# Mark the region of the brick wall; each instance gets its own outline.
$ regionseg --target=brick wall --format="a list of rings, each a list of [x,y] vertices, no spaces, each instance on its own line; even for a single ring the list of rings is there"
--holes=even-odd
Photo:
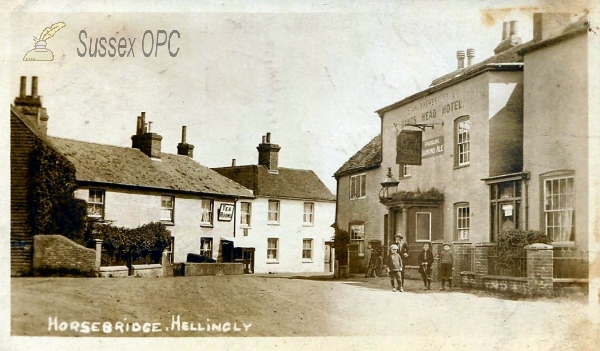
[[[96,267],[96,250],[86,248],[76,243],[61,235],[36,235],[33,239],[33,271],[46,270],[75,270],[86,273],[99,271],[99,267]]]
[[[461,275],[462,267],[467,267],[469,258],[467,254],[468,254],[472,247],[472,243],[467,241],[452,242],[453,263],[453,270],[452,274],[454,282],[461,282]]]
[[[29,172],[29,160],[30,154],[33,148],[33,143],[36,137],[34,133],[11,110],[11,146],[10,150],[11,174],[11,196],[10,200],[11,216],[11,234],[10,238],[11,250],[11,276],[16,276],[28,274],[32,268],[33,250],[33,239],[31,235],[31,228],[29,223],[28,204]]]
[[[532,244],[525,247],[527,254],[527,280],[529,288],[529,294],[534,295],[540,295],[549,296],[553,295],[553,248],[551,245],[539,244]]]

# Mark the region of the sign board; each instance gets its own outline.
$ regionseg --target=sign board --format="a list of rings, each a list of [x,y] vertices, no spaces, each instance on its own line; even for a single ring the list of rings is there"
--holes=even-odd
[[[234,204],[221,204],[219,209],[218,218],[219,221],[231,221],[233,217],[234,208]]]
[[[423,141],[422,152],[422,157],[423,159],[431,157],[438,156],[444,153],[444,136],[434,138]]]
[[[397,139],[397,153],[396,162],[397,164],[412,165],[421,165],[422,143],[422,131],[403,130],[398,134]]]

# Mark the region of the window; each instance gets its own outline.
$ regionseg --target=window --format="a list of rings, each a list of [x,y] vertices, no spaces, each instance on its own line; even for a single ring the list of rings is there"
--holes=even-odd
[[[251,225],[251,203],[247,202],[241,202],[240,206],[241,208],[240,213],[241,211],[240,219],[240,223],[242,227],[250,227]]]
[[[496,242],[499,234],[504,231],[520,228],[521,194],[522,180],[507,180],[490,184],[490,228],[491,232],[490,237],[490,242]]]
[[[203,256],[212,257],[213,239],[214,238],[208,237],[201,237],[200,242],[200,255]]]
[[[354,199],[363,198],[366,196],[366,174],[362,174],[358,175],[355,175],[350,177],[350,199]]]
[[[269,200],[268,203],[268,222],[272,224],[279,223],[279,214],[280,202],[277,200]]]
[[[173,223],[174,221],[174,196],[163,195],[162,197],[161,195],[161,216],[159,220]]]
[[[313,240],[311,239],[303,239],[303,248],[302,255],[303,261],[312,261]]]
[[[212,199],[202,199],[201,202],[201,225],[212,225],[213,223],[213,207],[214,203]]]
[[[268,238],[267,253],[267,261],[278,261],[278,243],[279,239],[275,238]]]
[[[416,242],[422,242],[426,241],[427,242],[431,241],[431,213],[427,212],[416,212]]]
[[[87,208],[87,213],[88,217],[104,219],[104,206],[105,190],[91,189],[90,188],[89,193]]]
[[[410,171],[409,169],[409,165],[404,164],[400,164],[399,167],[399,177],[402,178],[406,178],[411,177]]]
[[[455,240],[469,240],[470,218],[470,209],[468,203],[455,204],[455,215],[456,219],[455,234]]]
[[[364,255],[365,251],[365,242],[364,244],[365,238],[364,223],[356,223],[350,225],[350,238],[351,242],[357,242],[359,245],[358,251],[359,255]]]
[[[303,223],[306,225],[313,225],[314,223],[314,203],[304,203],[304,208]]]
[[[544,225],[546,233],[554,242],[563,242],[574,241],[575,231],[574,187],[574,176],[563,176],[561,177],[555,177],[544,179],[543,183],[544,191],[543,195],[544,197]]]
[[[462,117],[455,120],[455,150],[454,154],[455,162],[455,166],[464,166],[470,164],[470,121],[468,117]]]

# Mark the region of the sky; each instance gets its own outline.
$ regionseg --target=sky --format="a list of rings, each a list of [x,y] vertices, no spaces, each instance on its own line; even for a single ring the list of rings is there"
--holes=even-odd
[[[183,125],[187,125],[187,142],[195,145],[194,159],[207,167],[229,166],[234,158],[238,165],[257,164],[257,147],[263,135],[270,131],[272,142],[281,146],[279,166],[313,170],[335,194],[336,184],[333,175],[351,156],[380,132],[380,119],[374,111],[427,88],[432,80],[456,69],[456,51],[474,48],[477,62],[493,55],[493,49],[501,41],[502,21],[519,20],[519,36],[526,42],[532,38],[532,13],[549,10],[564,10],[575,5],[560,1],[552,7],[532,1],[397,1],[333,3],[293,3],[285,1],[253,3],[245,2],[223,3],[207,2],[203,8],[186,1],[177,10],[164,4],[142,8],[113,3],[103,6],[87,3],[87,7],[77,4],[61,9],[46,7],[37,2],[25,2],[15,6],[9,22],[9,49],[5,54],[9,69],[4,75],[8,97],[12,101],[19,93],[19,76],[39,76],[39,91],[49,115],[48,133],[53,136],[130,147],[138,115],[144,111],[153,131],[162,135],[162,152],[176,153]],[[134,57],[90,57],[82,44],[101,37],[132,40]],[[21,59],[34,45],[42,30],[56,22],[67,24],[46,43],[56,58],[51,62],[26,62]],[[148,53],[151,41],[148,31],[155,37],[158,30],[177,31],[171,38],[172,51],[179,50],[173,58],[164,45],[145,58],[141,44]]]

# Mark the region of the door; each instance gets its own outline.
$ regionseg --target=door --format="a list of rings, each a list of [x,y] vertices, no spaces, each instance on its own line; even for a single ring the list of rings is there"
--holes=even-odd
[[[331,244],[329,243],[325,243],[324,265],[324,272],[329,273],[327,272],[331,272]]]

